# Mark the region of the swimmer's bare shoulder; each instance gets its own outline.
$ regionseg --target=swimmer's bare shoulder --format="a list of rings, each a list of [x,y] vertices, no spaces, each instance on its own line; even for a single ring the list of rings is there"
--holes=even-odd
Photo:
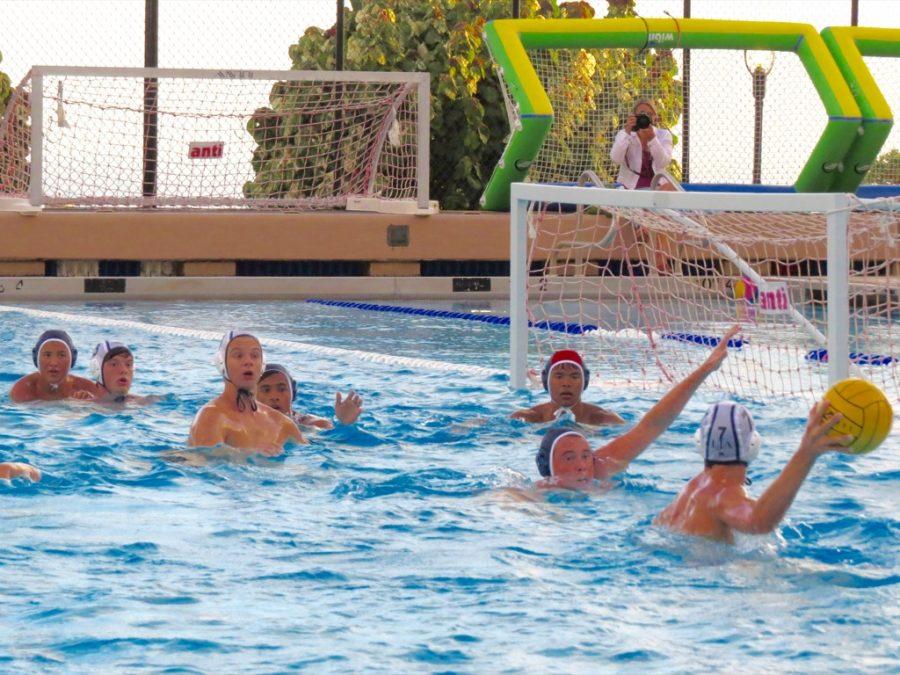
[[[100,391],[99,385],[92,381],[79,376],[70,375],[73,391],[85,391],[93,393]]]
[[[303,444],[309,443],[302,434],[296,422],[281,412],[262,403],[258,403],[258,410],[263,413],[273,422],[278,425],[279,431],[278,444],[283,446],[288,440],[293,440],[298,443]]]
[[[521,420],[532,423],[540,423],[552,421],[555,418],[553,414],[556,407],[552,402],[548,402],[536,405],[530,408],[517,410],[511,414],[511,418]]]
[[[33,401],[37,399],[36,384],[39,374],[35,372],[21,378],[14,384],[9,393],[9,396],[12,401],[17,403]]]
[[[225,434],[222,426],[227,423],[228,417],[219,399],[214,399],[206,404],[199,410],[192,423],[187,444],[192,447],[213,447],[224,442]]]
[[[583,403],[583,413],[584,419],[579,419],[576,415],[576,421],[596,426],[605,425],[617,425],[624,424],[625,420],[615,412],[607,410],[594,404]]]
[[[718,511],[723,508],[732,509],[749,501],[743,486],[724,486],[713,484],[705,474],[700,474],[691,480],[679,496],[654,519],[654,525],[664,526],[676,532],[726,541],[733,541],[733,533]]]
[[[128,394],[126,397],[124,402],[129,404],[138,405],[150,405],[162,401],[164,397],[160,395],[136,395]]]
[[[509,487],[500,489],[495,492],[495,496],[500,499],[518,502],[536,502],[542,500],[542,493],[535,488],[528,488]]]

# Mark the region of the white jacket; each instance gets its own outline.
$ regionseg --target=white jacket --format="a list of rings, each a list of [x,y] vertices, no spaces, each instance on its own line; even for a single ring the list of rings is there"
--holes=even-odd
[[[620,166],[617,181],[629,189],[634,189],[637,183],[642,162],[642,146],[640,140],[635,132],[628,132],[623,129],[617,133],[610,154],[612,161]],[[671,162],[673,147],[672,134],[667,130],[654,127],[655,137],[648,143],[647,147],[651,154],[654,173],[666,170]]]

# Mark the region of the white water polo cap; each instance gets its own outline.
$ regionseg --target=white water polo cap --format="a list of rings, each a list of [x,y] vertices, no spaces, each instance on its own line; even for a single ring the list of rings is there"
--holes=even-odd
[[[90,366],[93,379],[102,386],[106,387],[103,375],[103,367],[108,359],[120,354],[126,353],[133,357],[131,349],[123,343],[115,341],[103,341],[96,345],[92,355]]]
[[[253,334],[248,331],[240,330],[232,330],[225,333],[221,341],[216,354],[215,363],[222,377],[227,381],[231,381],[227,371],[227,363],[226,359],[229,346],[234,339],[244,336],[250,337],[257,341],[260,346],[262,358],[261,368],[261,372],[265,372],[265,354],[259,339]]]
[[[756,430],[752,417],[746,407],[731,401],[722,401],[711,406],[701,422],[700,428],[695,432],[695,439],[697,452],[704,457],[705,461],[716,464],[749,464],[758,456],[762,439]]]

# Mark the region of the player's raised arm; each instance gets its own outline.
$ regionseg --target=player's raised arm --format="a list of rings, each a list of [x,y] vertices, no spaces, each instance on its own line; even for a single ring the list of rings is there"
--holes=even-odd
[[[683,409],[697,389],[711,373],[717,370],[727,355],[727,346],[731,338],[737,334],[740,328],[737,324],[724,335],[705,361],[664,395],[660,401],[650,409],[632,429],[594,452],[596,478],[606,478],[622,471],[661,434],[665,431]]]

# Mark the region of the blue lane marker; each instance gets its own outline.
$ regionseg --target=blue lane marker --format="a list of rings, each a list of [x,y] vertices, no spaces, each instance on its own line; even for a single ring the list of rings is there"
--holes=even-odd
[[[320,299],[307,299],[306,302],[320,305],[371,311],[464,320],[490,324],[508,326],[510,322],[509,317],[492,315],[391,305],[357,302]],[[597,330],[597,325],[561,322],[542,321],[535,323],[529,322],[529,327],[575,335]],[[714,347],[720,343],[720,337],[686,333],[667,333],[660,336],[664,339],[686,342],[701,346]],[[742,339],[730,339],[727,346],[738,350],[745,344]]]
[[[715,336],[679,332],[677,333],[665,333],[661,334],[661,338],[670,340],[695,344],[715,348],[720,342],[722,338]],[[732,338],[727,342],[727,347],[737,349],[743,348],[745,341],[739,338]]]
[[[867,365],[882,366],[889,365],[894,362],[893,356],[851,352],[849,355],[850,361],[859,365]],[[820,348],[811,351],[806,355],[806,359],[810,361],[815,361],[824,363],[828,363],[828,354],[827,349]]]
[[[510,322],[508,317],[502,316],[411,307],[347,301],[339,301],[320,299],[309,299],[305,302],[321,305],[383,312],[480,322],[488,324],[508,326]],[[541,329],[577,335],[597,329],[595,325],[560,322],[541,321],[533,324],[529,321],[529,326]]]

